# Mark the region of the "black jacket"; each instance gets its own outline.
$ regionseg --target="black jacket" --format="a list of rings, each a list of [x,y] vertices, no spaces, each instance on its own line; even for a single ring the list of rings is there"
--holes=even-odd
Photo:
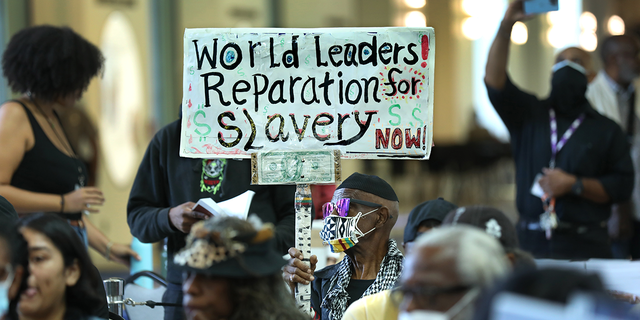
[[[219,182],[220,186],[215,194],[202,187],[205,176],[203,172],[203,159],[183,158],[179,156],[181,120],[177,120],[161,129],[150,143],[140,166],[131,191],[127,211],[127,218],[132,234],[142,242],[149,243],[160,241],[167,237],[167,281],[178,284],[182,281],[181,273],[173,263],[173,254],[184,246],[186,235],[173,227],[169,220],[169,209],[189,201],[196,202],[202,198],[211,198],[217,202],[232,198],[248,190],[252,190],[256,192],[250,207],[250,214],[255,213],[265,222],[272,222],[276,227],[276,236],[277,250],[284,255],[294,244],[294,200],[295,186],[259,186],[250,184],[251,176],[250,161],[226,159],[226,164]]]

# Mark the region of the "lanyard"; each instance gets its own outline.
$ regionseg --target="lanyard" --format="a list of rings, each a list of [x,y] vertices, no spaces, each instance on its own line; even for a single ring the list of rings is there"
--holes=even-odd
[[[550,162],[549,167],[551,169],[555,168],[556,157],[558,153],[577,129],[582,123],[584,121],[585,115],[584,113],[580,114],[578,118],[574,120],[570,127],[566,131],[558,142],[557,130],[557,126],[556,115],[554,110],[550,108],[549,111],[550,120],[551,136],[551,145],[552,153]]]

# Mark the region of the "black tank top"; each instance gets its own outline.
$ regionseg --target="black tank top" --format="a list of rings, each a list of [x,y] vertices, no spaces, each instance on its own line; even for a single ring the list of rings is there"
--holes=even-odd
[[[87,180],[87,170],[84,164],[79,159],[68,156],[62,152],[50,141],[29,109],[21,101],[13,100],[23,106],[28,116],[33,132],[35,140],[33,148],[25,153],[11,180],[11,185],[15,187],[33,192],[52,194],[65,194],[74,190],[78,187],[83,187]],[[77,220],[81,219],[81,213],[67,214],[61,215],[66,219]]]

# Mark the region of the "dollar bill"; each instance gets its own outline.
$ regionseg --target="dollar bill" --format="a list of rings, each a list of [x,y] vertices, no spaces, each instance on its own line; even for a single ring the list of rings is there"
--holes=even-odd
[[[272,151],[274,152],[259,153],[257,157],[258,184],[293,184],[291,183],[304,184],[335,183],[335,170],[334,153],[331,151]]]

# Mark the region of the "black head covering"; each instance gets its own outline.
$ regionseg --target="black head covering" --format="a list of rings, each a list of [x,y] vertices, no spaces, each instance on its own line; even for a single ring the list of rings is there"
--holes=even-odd
[[[404,243],[410,242],[415,240],[419,234],[418,233],[418,228],[422,222],[430,219],[442,222],[445,217],[450,211],[455,210],[457,206],[441,198],[438,199],[426,201],[417,205],[410,213],[404,231]]]
[[[360,190],[391,201],[399,201],[395,192],[389,184],[378,176],[362,174],[356,172],[343,181],[337,189],[341,189],[346,188]]]
[[[548,100],[551,106],[556,112],[558,116],[570,118],[576,118],[579,114],[587,112],[590,108],[589,102],[586,97],[588,82],[584,69],[579,65],[568,60],[564,60],[554,66],[554,71],[551,83],[551,92]]]
[[[481,206],[470,206],[466,207],[462,207],[450,212],[444,219],[443,224],[451,224],[449,225],[464,224],[471,225],[479,228],[483,230],[500,241],[504,249],[510,251],[519,247],[519,244],[515,227],[502,211],[491,207]]]

